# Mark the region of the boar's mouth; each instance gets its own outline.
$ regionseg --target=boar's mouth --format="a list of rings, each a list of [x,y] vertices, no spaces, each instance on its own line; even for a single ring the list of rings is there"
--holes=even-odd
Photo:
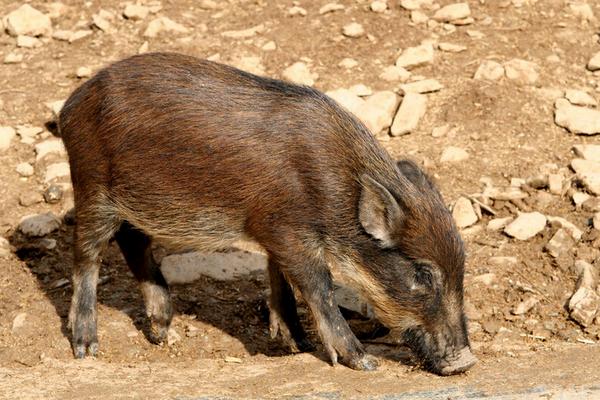
[[[403,337],[406,343],[417,355],[426,370],[439,375],[446,376],[462,373],[468,370],[477,362],[477,358],[473,355],[468,344],[460,348],[453,346],[444,346],[434,340],[432,335],[419,328],[412,328],[407,330],[403,333]]]

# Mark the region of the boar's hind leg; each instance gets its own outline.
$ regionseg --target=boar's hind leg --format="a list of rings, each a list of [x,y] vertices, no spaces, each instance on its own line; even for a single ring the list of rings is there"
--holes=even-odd
[[[312,351],[314,347],[307,338],[298,316],[296,306],[296,302],[292,288],[286,280],[276,262],[271,259],[268,266],[271,292],[269,308],[270,308],[270,332],[272,340],[276,337],[278,332],[280,332],[285,342],[289,345],[293,352],[303,352]]]
[[[166,338],[173,314],[171,301],[167,284],[160,270],[159,266],[154,260],[151,250],[151,238],[125,221],[116,234],[115,237],[130,269],[140,284],[146,307],[146,312],[150,320],[150,329],[147,333],[148,340],[156,344],[162,343]]]
[[[346,321],[343,317],[335,300],[332,277],[324,261],[312,259],[298,260],[290,260],[284,257],[279,265],[285,265],[283,271],[292,284],[299,289],[304,299],[309,306],[317,324],[318,330],[324,346],[333,364],[339,362],[353,369],[360,370],[375,370],[378,366],[375,358],[365,352],[361,344],[350,329]]]

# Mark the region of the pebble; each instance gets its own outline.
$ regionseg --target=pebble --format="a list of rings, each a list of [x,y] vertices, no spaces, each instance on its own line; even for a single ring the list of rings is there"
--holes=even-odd
[[[50,110],[51,110],[53,117],[57,119],[63,106],[64,106],[65,100],[58,100],[56,101],[52,101],[44,103],[46,107]]]
[[[61,157],[67,155],[66,150],[63,143],[61,139],[55,138],[51,138],[39,143],[35,145],[36,159],[36,163],[44,159],[49,155],[53,155]]]
[[[600,303],[600,298],[595,290],[597,282],[595,268],[590,264],[582,260],[576,260],[575,267],[579,273],[579,277],[575,292],[569,301],[568,306],[571,318],[572,318],[584,327],[591,325],[598,310]]]
[[[303,62],[296,62],[290,66],[285,69],[282,73],[282,77],[287,80],[294,83],[302,85],[312,86],[318,78],[318,74],[310,72],[307,64]]]
[[[581,90],[569,89],[565,90],[565,98],[567,98],[571,104],[578,106],[583,106],[596,107],[598,104],[597,100],[585,91]]]
[[[457,20],[463,19],[469,17],[471,13],[468,3],[464,2],[465,3],[458,3],[452,4],[442,7],[435,12],[433,19],[439,22],[451,22]]]
[[[549,174],[548,177],[548,184],[549,192],[553,194],[559,195],[562,194],[563,184],[563,176],[560,174]]]
[[[508,79],[512,80],[519,84],[526,85],[531,85],[536,83],[539,77],[539,75],[537,71],[538,67],[535,63],[520,59],[514,59],[509,61],[504,64],[505,73]]]
[[[17,44],[16,42],[17,47],[28,48],[35,48],[43,46],[43,42],[35,37],[23,35],[19,35],[17,38]]]
[[[440,51],[452,53],[459,53],[467,50],[467,47],[462,45],[455,44],[449,43],[441,42],[438,44],[438,48]]]
[[[167,345],[171,347],[172,346],[181,340],[181,336],[177,333],[175,329],[171,327],[168,331],[167,334]]]
[[[411,21],[415,24],[423,24],[428,22],[429,18],[426,14],[421,11],[417,10],[413,10],[410,14]]]
[[[591,198],[591,196],[586,193],[585,193],[577,191],[572,194],[572,199],[574,204],[578,207],[582,206],[584,202]]]
[[[559,229],[545,246],[544,248],[552,257],[557,258],[562,254],[568,253],[572,249],[575,244],[574,240],[569,233],[564,228]]]
[[[44,181],[48,183],[61,178],[70,176],[70,170],[68,162],[60,162],[58,163],[54,163],[47,166]]]
[[[10,52],[4,57],[3,62],[5,64],[14,64],[22,62],[23,58],[23,54],[12,52]]]
[[[328,3],[324,5],[319,9],[319,14],[321,15],[337,11],[344,10],[345,6],[341,4],[335,3]]]
[[[14,36],[23,35],[36,36],[49,35],[52,30],[52,24],[49,17],[36,9],[27,4],[23,4],[22,6],[8,14],[5,18],[6,29],[10,35]]]
[[[0,151],[2,151],[7,150],[10,146],[12,139],[16,136],[16,132],[15,129],[9,126],[0,126]]]
[[[6,258],[10,256],[11,252],[11,247],[9,241],[5,238],[1,236],[0,237],[0,258]]]
[[[467,30],[466,33],[470,38],[475,39],[481,39],[485,37],[485,33],[484,35],[482,32],[475,30]]]
[[[60,227],[60,220],[51,212],[43,214],[31,215],[23,217],[20,222],[18,228],[21,232],[30,237],[39,237],[44,236],[56,230]]]
[[[92,72],[90,68],[83,66],[81,67],[79,67],[76,71],[76,76],[79,78],[86,78],[91,76]]]
[[[93,34],[93,30],[79,30],[72,32],[68,39],[69,43],[72,43],[82,39]]]
[[[169,284],[193,282],[203,276],[207,276],[217,280],[232,280],[240,276],[248,274],[254,271],[266,271],[267,263],[267,256],[263,254],[241,251],[236,250],[224,253],[213,252],[209,253],[194,252],[169,255],[163,258],[160,268],[165,278]]]
[[[505,217],[503,218],[499,218],[491,219],[488,223],[486,229],[490,231],[499,231],[501,230],[509,224],[513,219],[513,217]]]
[[[504,67],[500,64],[494,61],[490,60],[484,60],[480,65],[476,71],[474,75],[474,79],[481,80],[497,81],[503,77],[505,73]]]
[[[569,7],[571,11],[574,16],[579,18],[583,21],[590,22],[596,20],[592,9],[590,5],[585,3],[579,2],[570,2]]]
[[[199,7],[204,10],[213,10],[217,9],[219,5],[216,1],[212,0],[201,0],[198,4]]]
[[[348,90],[356,95],[360,97],[364,97],[372,95],[373,93],[372,89],[363,84],[356,84],[349,88]]]
[[[361,120],[371,133],[376,134],[389,127],[392,122],[399,100],[395,93],[390,91],[383,91],[375,93],[365,100],[361,99],[358,95],[350,90],[344,89],[339,89],[325,93]]]
[[[354,22],[351,23],[346,25],[345,25],[342,30],[343,35],[347,37],[354,38],[358,38],[364,35],[365,33],[363,26],[361,24]]]
[[[93,25],[99,29],[104,32],[111,32],[111,22],[109,22],[114,20],[114,14],[105,10],[101,9],[98,13],[92,16],[92,21]]]
[[[515,315],[523,315],[527,313],[528,312],[540,302],[539,298],[533,296],[519,303],[511,312]]]
[[[433,0],[400,0],[400,6],[408,10],[415,10],[420,8],[423,6],[430,6],[433,4]]]
[[[221,36],[234,39],[243,39],[252,37],[265,31],[265,27],[264,24],[260,24],[253,27],[247,29],[241,30],[225,31],[221,33]]]
[[[150,12],[149,8],[142,5],[136,4],[128,4],[125,8],[123,12],[123,16],[127,18],[135,21],[144,19],[148,16]]]
[[[575,241],[579,241],[583,235],[583,231],[574,224],[562,217],[552,216],[548,215],[546,217],[549,223],[553,225],[557,225],[558,227],[563,228],[568,232]]]
[[[30,190],[29,190],[22,192],[19,196],[19,204],[24,207],[28,207],[42,202],[43,201],[43,197],[39,192]]]
[[[450,125],[446,124],[446,125],[435,127],[432,130],[432,137],[437,138],[445,136],[450,132]]]
[[[401,85],[400,88],[404,93],[422,93],[420,94],[435,92],[440,90],[444,87],[440,82],[435,79],[426,79],[417,81]]]
[[[434,51],[433,46],[429,43],[425,43],[415,47],[410,47],[403,51],[397,59],[395,64],[396,66],[408,69],[420,66],[426,64],[432,63],[434,58]]]
[[[393,121],[391,128],[391,132],[392,136],[398,136],[410,133],[416,129],[420,120],[425,114],[427,106],[427,97],[424,95],[416,93],[406,93]]]
[[[579,144],[573,146],[573,150],[576,156],[591,161],[600,162],[600,145],[588,144]]]
[[[386,1],[378,0],[371,2],[370,7],[371,11],[378,13],[382,13],[386,11],[387,7],[387,5]]]
[[[358,61],[352,58],[343,58],[338,64],[338,66],[348,69],[350,69],[355,67],[358,65]]]
[[[470,157],[467,151],[461,148],[453,146],[450,146],[445,148],[442,152],[440,159],[441,164],[442,163],[455,162],[459,162],[467,160]]]
[[[166,32],[173,33],[187,33],[188,29],[184,26],[166,17],[160,17],[151,21],[144,32],[142,36],[149,38],[154,38],[161,34]]]
[[[292,7],[288,9],[288,15],[292,17],[295,16],[305,16],[307,15],[307,11],[303,8],[298,6],[292,6]]]
[[[589,60],[587,65],[587,69],[591,71],[595,71],[600,70],[600,52],[594,54],[590,60]]]
[[[576,173],[579,181],[586,187],[588,191],[595,195],[600,195],[600,162],[593,161],[581,159],[575,159],[571,161],[571,166]]]
[[[481,283],[487,286],[489,286],[493,285],[496,281],[496,274],[492,273],[486,273],[477,276],[473,278],[473,282],[477,283]]]
[[[474,224],[478,221],[478,217],[473,208],[472,204],[470,200],[464,197],[460,197],[455,203],[452,211],[452,215],[457,226],[460,229],[468,227]]]
[[[243,56],[232,63],[237,68],[251,73],[257,75],[265,75],[265,68],[260,57],[256,56]]]
[[[26,162],[22,162],[24,163],[19,163],[16,167],[16,171],[20,176],[25,177],[29,177],[33,175],[34,173],[34,169],[32,165]]]
[[[52,184],[44,191],[43,196],[46,203],[51,204],[59,203],[63,196],[64,192],[62,186],[54,184]]]
[[[544,215],[538,212],[531,212],[529,213],[522,213],[513,221],[505,227],[504,232],[509,236],[522,241],[530,239],[539,233],[545,228],[547,219]]]
[[[379,78],[389,82],[399,81],[404,82],[408,80],[411,74],[404,68],[396,66],[387,66],[379,76]]]
[[[600,133],[600,111],[584,107],[571,105],[567,99],[558,99],[555,103],[555,116],[554,120],[557,125],[566,129],[573,133],[577,134],[592,135]]]
[[[487,262],[490,266],[497,267],[508,267],[517,265],[518,261],[517,257],[511,256],[496,256],[488,258]]]
[[[18,333],[18,331],[22,329],[25,325],[26,317],[27,319],[27,314],[23,312],[22,313],[18,313],[13,320],[11,328],[12,333]]]
[[[270,41],[266,43],[260,48],[264,51],[272,51],[276,50],[277,46],[275,42],[274,41]]]

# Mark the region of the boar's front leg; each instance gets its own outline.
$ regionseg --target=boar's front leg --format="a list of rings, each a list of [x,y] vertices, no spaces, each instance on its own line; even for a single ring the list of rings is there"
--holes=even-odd
[[[278,332],[281,333],[285,343],[295,352],[299,351],[302,352],[312,351],[315,347],[309,341],[301,324],[297,313],[296,302],[292,288],[286,280],[281,271],[281,267],[271,258],[268,267],[271,291],[269,308],[270,310],[270,332],[272,340],[276,337]]]
[[[161,344],[166,338],[173,314],[172,306],[168,286],[160,270],[159,266],[154,260],[151,249],[151,238],[125,221],[116,234],[115,238],[123,254],[130,269],[140,284],[146,307],[146,312],[150,320],[150,331],[147,332],[149,341],[155,344]]]
[[[279,257],[271,253],[271,257],[281,266],[285,275],[294,286],[298,288],[304,299],[309,306],[317,324],[318,331],[324,346],[333,364],[340,363],[356,370],[375,370],[377,366],[376,358],[366,353],[361,344],[350,329],[341,313],[334,297],[334,286],[330,272],[324,260],[310,256],[302,258],[302,254],[292,254],[298,247],[288,244],[288,250]]]

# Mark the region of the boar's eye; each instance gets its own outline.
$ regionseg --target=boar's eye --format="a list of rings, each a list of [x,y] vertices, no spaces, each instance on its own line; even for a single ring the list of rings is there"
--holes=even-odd
[[[415,283],[423,286],[428,288],[432,288],[434,283],[432,268],[431,266],[425,263],[418,262],[413,265],[415,269]]]

